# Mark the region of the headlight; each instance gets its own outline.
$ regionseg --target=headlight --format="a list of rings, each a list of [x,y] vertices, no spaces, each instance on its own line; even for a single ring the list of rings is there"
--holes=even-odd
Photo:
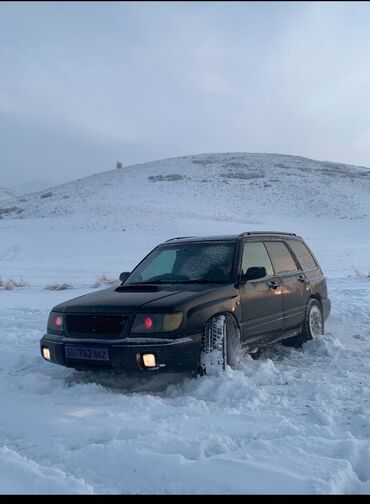
[[[64,333],[63,332],[63,317],[61,313],[55,312],[51,312],[48,319],[47,328],[48,332],[60,334]]]
[[[131,331],[133,333],[150,333],[169,332],[177,330],[181,325],[183,317],[183,313],[175,313],[173,314],[142,314],[136,315]]]

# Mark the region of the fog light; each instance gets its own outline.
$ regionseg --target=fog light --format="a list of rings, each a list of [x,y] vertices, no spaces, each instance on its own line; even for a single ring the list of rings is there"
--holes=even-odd
[[[47,360],[51,360],[50,352],[49,348],[45,347],[43,347],[42,350],[43,357]]]
[[[146,368],[153,368],[157,366],[155,356],[154,354],[143,354],[142,359],[143,359],[143,363]]]

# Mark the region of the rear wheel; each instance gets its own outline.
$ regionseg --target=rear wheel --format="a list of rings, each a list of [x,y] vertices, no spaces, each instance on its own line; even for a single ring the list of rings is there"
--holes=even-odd
[[[239,360],[240,356],[240,333],[238,325],[234,318],[229,314],[213,316],[208,322],[205,328],[202,340],[200,362],[200,375],[217,375],[224,371],[227,365],[235,367]]]
[[[315,299],[311,298],[307,306],[306,310],[305,319],[302,326],[300,334],[294,337],[288,339],[283,342],[288,346],[300,347],[304,343],[309,340],[317,338],[324,334],[324,321],[322,309],[321,304]]]

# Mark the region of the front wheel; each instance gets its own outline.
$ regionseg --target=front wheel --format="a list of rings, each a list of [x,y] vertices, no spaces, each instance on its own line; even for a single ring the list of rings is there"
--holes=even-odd
[[[200,375],[217,375],[224,371],[227,365],[235,367],[239,360],[240,354],[240,333],[238,325],[234,318],[230,315],[218,315],[210,319],[206,325],[203,335],[201,347],[200,366]]]

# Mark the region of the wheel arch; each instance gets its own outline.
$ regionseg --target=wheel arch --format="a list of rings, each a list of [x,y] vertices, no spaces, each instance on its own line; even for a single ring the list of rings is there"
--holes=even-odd
[[[311,294],[310,298],[308,299],[313,299],[319,302],[321,310],[323,310],[323,307],[322,298],[320,294],[316,292],[316,293]]]
[[[240,296],[235,294],[229,295],[229,294],[221,297],[213,298],[214,294],[215,293],[211,292],[212,296],[211,299],[206,299],[202,302],[194,302],[194,305],[185,310],[185,316],[187,327],[190,330],[194,332],[202,332],[211,319],[220,315],[230,315],[237,321],[239,327],[240,325],[241,311],[240,304]]]
[[[221,311],[220,311],[213,314],[209,317],[205,324],[205,328],[213,318],[217,317],[222,315],[229,319],[233,322],[240,332],[240,325],[238,320],[236,316],[233,312],[225,310]]]

